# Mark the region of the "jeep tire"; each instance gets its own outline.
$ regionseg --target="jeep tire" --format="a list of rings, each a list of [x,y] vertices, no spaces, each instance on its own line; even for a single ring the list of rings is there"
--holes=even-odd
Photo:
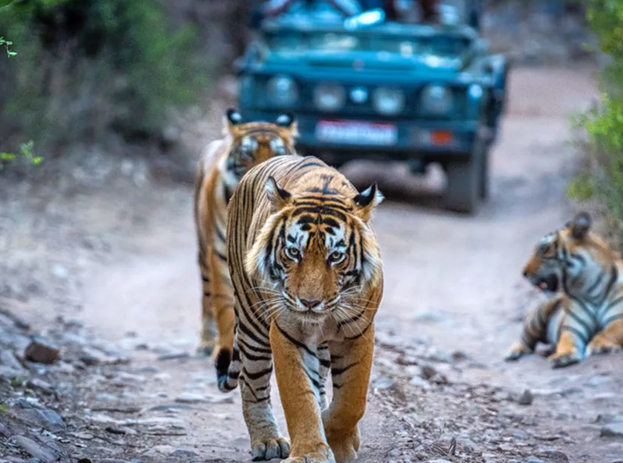
[[[475,212],[481,199],[488,194],[487,173],[487,155],[486,144],[479,140],[475,145],[471,156],[467,159],[448,162],[446,166],[447,184],[445,198],[445,207],[453,211],[471,214]]]

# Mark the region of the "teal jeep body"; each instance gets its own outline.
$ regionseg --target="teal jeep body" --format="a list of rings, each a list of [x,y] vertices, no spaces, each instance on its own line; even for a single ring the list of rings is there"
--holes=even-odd
[[[384,22],[363,28],[347,28],[343,21],[298,14],[285,16],[262,23],[260,39],[252,43],[238,63],[240,79],[239,107],[247,119],[272,120],[286,110],[296,114],[300,135],[296,146],[302,153],[315,155],[337,167],[346,162],[357,159],[401,160],[409,162],[413,171],[423,171],[429,163],[440,163],[447,173],[446,206],[456,211],[473,212],[481,199],[488,195],[488,177],[489,149],[497,136],[500,116],[506,100],[508,64],[502,55],[487,55],[486,46],[475,29],[467,25],[438,26]]]

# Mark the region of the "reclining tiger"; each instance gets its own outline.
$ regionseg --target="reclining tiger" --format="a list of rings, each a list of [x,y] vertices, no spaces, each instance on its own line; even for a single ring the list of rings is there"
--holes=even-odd
[[[586,213],[580,213],[561,230],[547,235],[539,243],[524,269],[523,274],[539,289],[554,295],[550,300],[534,309],[526,318],[520,342],[512,347],[507,354],[507,360],[515,360],[533,351],[538,341],[555,346],[555,351],[550,359],[554,367],[564,367],[583,360],[586,355],[598,354],[623,348],[623,263],[620,256],[591,231],[591,217]]]
[[[249,169],[274,156],[294,154],[294,142],[297,135],[296,122],[292,114],[284,114],[278,117],[275,123],[259,122],[243,122],[242,116],[235,110],[229,109],[226,114],[224,129],[224,137],[209,144],[199,161],[195,180],[194,211],[199,250],[198,257],[202,281],[202,319],[201,342],[197,351],[207,355],[212,354],[216,345],[225,345],[231,350],[233,339],[232,333],[234,320],[233,307],[233,292],[225,257],[226,223],[228,202],[235,188],[242,177]],[[224,337],[216,341],[216,323],[220,326],[219,331]]]
[[[250,436],[253,460],[287,459],[287,463],[341,463],[354,460],[360,444],[358,423],[364,414],[374,347],[374,318],[382,297],[383,275],[379,248],[370,221],[373,210],[383,199],[375,184],[360,194],[339,172],[313,157],[286,156],[273,158],[250,170],[241,181],[229,203],[227,257],[235,294],[235,346],[232,353],[220,349],[216,362],[219,388],[223,391],[233,390],[240,382],[244,416]],[[273,369],[273,358],[278,387],[292,444],[281,435],[273,416],[270,399],[270,381]],[[328,407],[324,385],[330,369],[333,389],[332,402]]]

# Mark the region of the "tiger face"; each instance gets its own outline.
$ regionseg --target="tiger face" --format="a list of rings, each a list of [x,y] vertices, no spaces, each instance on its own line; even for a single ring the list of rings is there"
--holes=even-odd
[[[288,313],[298,319],[313,323],[320,323],[326,316],[339,307],[347,307],[354,311],[360,305],[356,298],[367,285],[378,283],[381,273],[380,254],[368,223],[373,208],[383,200],[382,195],[374,185],[352,198],[344,197],[330,187],[309,190],[295,196],[280,187],[271,177],[267,183],[267,193],[273,208],[273,214],[263,228],[246,262],[247,272],[252,275],[259,275],[264,282],[269,284],[274,304],[286,308]]]
[[[254,122],[244,123],[241,114],[232,109],[228,109],[226,117],[226,130],[232,138],[232,147],[226,162],[226,170],[231,172],[239,179],[250,169],[274,156],[280,156],[294,153],[294,141],[298,134],[296,121],[292,114],[281,114],[274,123],[262,122]]]
[[[544,236],[538,244],[523,270],[523,275],[534,285],[546,293],[554,293],[562,289],[567,291],[573,288],[576,292],[581,291],[586,287],[588,282],[594,279],[593,275],[599,274],[606,268],[612,260],[612,251],[600,240],[590,232],[591,224],[591,217],[586,213],[580,213],[562,229]]]

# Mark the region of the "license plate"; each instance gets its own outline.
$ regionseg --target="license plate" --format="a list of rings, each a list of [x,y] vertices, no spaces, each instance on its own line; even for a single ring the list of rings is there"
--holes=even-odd
[[[353,121],[344,121],[322,120],[316,124],[316,138],[320,141],[343,144],[368,145],[384,146],[396,144],[398,136],[396,125],[385,123],[373,123]]]

